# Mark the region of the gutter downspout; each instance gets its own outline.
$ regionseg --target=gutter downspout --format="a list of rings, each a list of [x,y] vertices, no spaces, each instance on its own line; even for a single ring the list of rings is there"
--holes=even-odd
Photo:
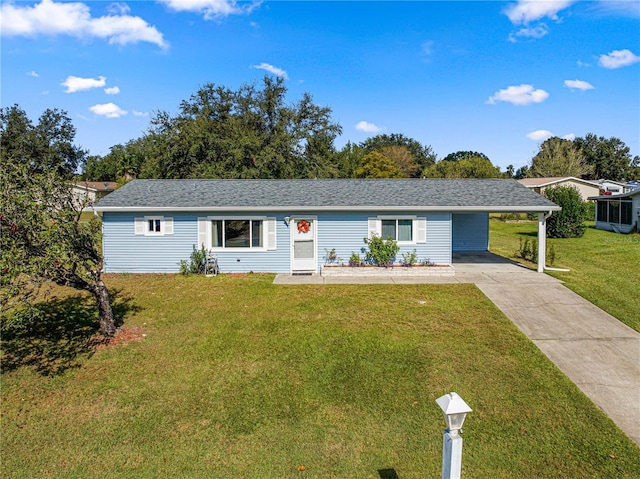
[[[538,265],[537,272],[551,271],[564,272],[569,272],[569,269],[546,267],[546,220],[554,213],[550,210],[547,214],[539,213],[538,245]]]

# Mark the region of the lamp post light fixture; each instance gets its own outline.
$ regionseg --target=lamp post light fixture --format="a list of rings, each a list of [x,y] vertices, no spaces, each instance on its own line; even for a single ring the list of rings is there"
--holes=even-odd
[[[462,439],[460,432],[466,416],[472,410],[464,400],[456,392],[452,392],[437,399],[436,402],[442,410],[447,428],[444,432],[443,439],[443,454],[442,479],[459,479],[461,474],[462,450]]]

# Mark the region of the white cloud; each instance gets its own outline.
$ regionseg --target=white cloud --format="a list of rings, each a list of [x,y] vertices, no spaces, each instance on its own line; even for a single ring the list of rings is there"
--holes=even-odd
[[[137,117],[148,117],[149,115],[149,113],[147,112],[141,112],[136,110],[132,110],[132,114]]]
[[[532,85],[524,84],[517,86],[510,86],[505,89],[499,90],[484,103],[490,104],[494,104],[499,101],[511,103],[515,105],[522,106],[534,103],[540,103],[547,99],[549,95],[546,91],[539,89],[536,90]]]
[[[515,37],[519,37],[532,38],[538,39],[544,37],[548,32],[548,27],[542,23],[534,27],[526,27],[521,29],[514,34],[510,35],[510,41],[514,42],[516,41]]]
[[[422,43],[421,48],[422,52],[426,55],[431,55],[433,52],[434,41],[424,41],[426,42]]]
[[[108,40],[108,44],[115,44],[124,45],[143,41],[152,43],[162,47],[167,47],[161,32],[141,18],[122,14],[113,14],[96,18],[92,17],[88,6],[81,2],[57,3],[52,0],[44,0],[33,6],[17,6],[11,3],[4,3],[0,8],[0,30],[3,36],[25,36],[34,37],[40,35],[67,35],[78,38],[89,38],[94,37]],[[125,11],[120,7],[121,12]]]
[[[258,65],[253,65],[252,68],[264,70],[269,72],[285,80],[288,80],[288,77],[287,72],[279,68],[264,62]]]
[[[104,87],[106,83],[106,77],[101,76],[97,79],[91,78],[83,78],[69,75],[65,81],[60,84],[66,87],[65,93],[75,93],[73,92],[88,90],[93,88],[97,88]]]
[[[108,95],[118,95],[116,94],[120,93],[120,87],[114,86],[107,88],[104,89],[104,92]]]
[[[602,54],[599,58],[599,66],[609,69],[615,69],[631,65],[640,61],[640,56],[636,55],[627,49],[622,50],[615,50],[606,55]]]
[[[576,62],[577,66],[582,67],[591,67],[591,64],[584,62],[580,60],[579,60]]]
[[[585,81],[579,80],[575,79],[577,80],[565,80],[564,83],[565,86],[573,90],[573,89],[577,89],[582,91],[591,90],[595,88],[589,83]]]
[[[359,121],[355,126],[356,130],[357,130],[368,133],[376,133],[382,130],[381,129],[381,128],[374,124],[366,121]]]
[[[635,0],[598,0],[593,8],[606,15],[613,15],[617,16],[621,15],[636,18],[640,17],[640,4]]]
[[[98,104],[93,106],[88,109],[95,114],[100,116],[104,116],[108,118],[118,118],[128,113],[120,108],[120,107],[113,103],[108,103],[104,104]]]
[[[26,73],[27,76],[30,76],[35,78],[39,77],[39,74],[36,72],[32,70],[32,71]]]
[[[573,133],[571,133],[564,135],[562,138],[567,140],[574,141],[576,137],[577,136]]]
[[[114,14],[125,15],[129,13],[130,13],[131,9],[130,8],[127,4],[119,2],[116,2],[109,5],[108,8],[109,13]]]
[[[183,11],[203,14],[205,20],[220,18],[235,14],[246,14],[250,13],[259,6],[261,2],[255,1],[249,4],[244,4],[240,6],[236,0],[160,0],[160,2],[165,4],[169,8],[175,11],[181,12]]]
[[[576,0],[519,0],[515,3],[512,3],[504,9],[503,13],[507,16],[514,25],[527,24],[531,22],[540,20],[547,17],[553,20],[558,20],[558,12],[569,7]]]
[[[529,139],[536,141],[543,141],[553,136],[553,135],[550,131],[546,130],[538,130],[531,132],[526,135]]]

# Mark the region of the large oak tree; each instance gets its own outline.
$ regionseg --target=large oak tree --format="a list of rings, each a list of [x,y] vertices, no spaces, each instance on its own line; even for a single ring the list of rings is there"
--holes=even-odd
[[[96,179],[107,171],[120,177],[128,175],[144,178],[295,178],[338,177],[340,173],[333,142],[341,130],[341,126],[332,120],[330,108],[316,105],[310,95],[306,93],[295,103],[287,102],[287,89],[283,79],[265,76],[261,84],[246,84],[235,90],[208,82],[180,104],[176,115],[161,110],[152,117],[150,130],[141,138],[116,147],[102,160],[108,165],[100,165],[100,159],[93,158],[87,165],[85,176],[89,179]]]

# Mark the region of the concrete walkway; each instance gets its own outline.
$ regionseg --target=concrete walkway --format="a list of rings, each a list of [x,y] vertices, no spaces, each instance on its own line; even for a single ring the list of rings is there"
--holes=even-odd
[[[274,282],[278,284],[352,284],[466,283],[474,283],[525,335],[636,443],[640,446],[640,334],[562,285],[561,281],[544,274],[533,271],[503,258],[488,253],[454,256],[455,277],[393,278],[325,278],[316,275],[310,276],[278,275]]]

